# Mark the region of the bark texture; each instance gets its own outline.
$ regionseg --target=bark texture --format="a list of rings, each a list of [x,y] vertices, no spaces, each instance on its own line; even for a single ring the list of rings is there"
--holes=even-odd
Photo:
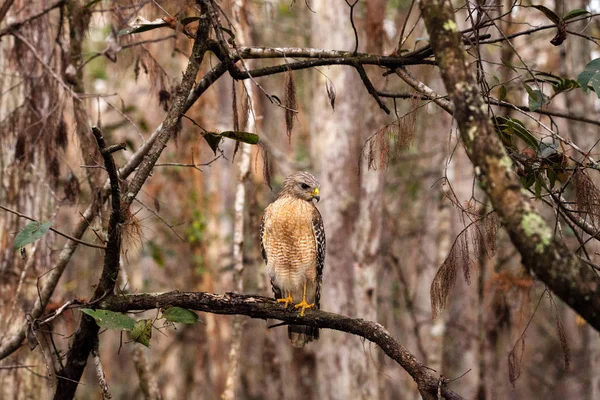
[[[445,86],[454,107],[454,116],[457,121],[464,146],[474,166],[479,184],[489,197],[513,243],[520,253],[524,265],[595,328],[600,330],[600,280],[590,267],[582,263],[578,259],[559,238],[554,237],[552,229],[532,204],[527,194],[523,192],[521,184],[513,166],[491,124],[487,114],[487,105],[483,102],[470,67],[454,15],[451,1],[422,0],[420,4],[421,9]]]

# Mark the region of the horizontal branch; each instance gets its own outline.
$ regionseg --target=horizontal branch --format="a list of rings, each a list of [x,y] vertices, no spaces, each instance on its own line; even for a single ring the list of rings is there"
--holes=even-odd
[[[444,379],[433,375],[432,370],[423,365],[403,346],[397,342],[383,326],[378,323],[327,312],[319,310],[307,310],[305,317],[300,317],[297,312],[286,310],[273,299],[254,295],[245,295],[233,293],[219,294],[200,292],[175,292],[144,294],[112,295],[98,302],[98,308],[120,312],[147,310],[172,306],[176,306],[209,313],[232,315],[243,315],[259,319],[277,319],[289,324],[300,324],[336,330],[353,334],[364,338],[376,344],[391,358],[407,371],[415,381],[422,395],[427,398],[437,398],[438,389],[445,399],[461,399],[462,397],[447,388]]]
[[[553,29],[557,28],[557,24],[547,24],[549,25],[544,25],[533,28],[497,38],[485,40],[480,41],[478,44],[492,44],[502,42],[521,36],[527,35],[544,30]],[[564,21],[565,24],[570,24],[590,18],[590,19],[600,15],[600,13],[596,13],[592,14],[587,14],[583,16]]]
[[[298,70],[330,65],[346,65],[355,67],[359,65],[376,65],[391,68],[396,68],[407,65],[436,65],[435,61],[427,60],[417,57],[371,55],[362,53],[356,54],[349,52],[329,50],[290,48],[275,49],[259,48],[242,48],[238,56],[234,57],[216,41],[209,41],[209,48],[222,62],[228,65],[228,69],[232,77],[239,80],[253,78],[285,72],[289,70]],[[242,58],[275,58],[287,57],[282,54],[281,50],[290,50],[298,58],[306,57],[313,59],[260,68],[248,71],[242,71],[234,64]]]
[[[516,109],[527,112],[534,112],[538,114],[581,122],[590,124],[600,126],[600,119],[594,119],[586,117],[580,114],[571,114],[556,110],[548,109],[540,109],[533,111],[527,106],[515,105],[505,101],[501,101],[492,97],[485,97],[485,100],[491,105],[499,106],[503,107]],[[433,101],[434,97],[424,93],[420,93],[416,94],[403,92],[404,93],[397,93],[381,91],[377,91],[378,96],[388,98],[410,99],[416,97],[422,100],[429,100]],[[442,98],[447,99],[447,96],[442,96]]]
[[[242,46],[238,47],[237,52],[241,58],[250,59],[288,58],[304,58],[321,59],[344,58],[351,58],[371,60],[377,58],[391,60],[414,60],[418,63],[430,64],[431,62],[423,61],[423,59],[432,56],[433,52],[428,44],[427,45],[412,52],[406,53],[401,56],[377,56],[366,53],[357,53],[350,51],[333,50],[329,49],[288,47],[248,47]],[[463,42],[467,45],[471,45],[475,44],[473,38],[465,38]],[[490,33],[478,36],[480,40],[487,39],[491,37]]]

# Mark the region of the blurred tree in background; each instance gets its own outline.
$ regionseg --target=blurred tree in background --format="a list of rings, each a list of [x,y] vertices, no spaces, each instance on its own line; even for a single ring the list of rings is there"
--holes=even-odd
[[[286,0],[111,1],[107,0],[3,0],[0,11],[0,399],[67,398],[227,399],[600,398],[600,192],[599,185],[600,31],[598,4],[589,0],[520,2],[516,1]],[[328,239],[321,312],[308,310],[303,322],[324,328],[319,341],[297,350],[288,344],[285,327],[273,326],[299,320],[273,302],[258,244],[260,217],[288,174],[298,170],[311,170],[322,182],[321,210]]]

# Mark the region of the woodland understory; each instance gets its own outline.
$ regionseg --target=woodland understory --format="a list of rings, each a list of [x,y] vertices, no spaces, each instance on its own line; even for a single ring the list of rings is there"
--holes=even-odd
[[[594,1],[302,0],[126,0],[3,0],[0,9],[0,399],[54,398],[237,399],[472,399],[600,399],[600,7]],[[311,171],[322,182],[320,203],[327,239],[321,310],[308,310],[303,318],[272,299],[257,239],[262,211],[274,198],[287,174],[301,170]],[[290,347],[285,325],[300,323],[321,328],[321,339],[299,350]]]

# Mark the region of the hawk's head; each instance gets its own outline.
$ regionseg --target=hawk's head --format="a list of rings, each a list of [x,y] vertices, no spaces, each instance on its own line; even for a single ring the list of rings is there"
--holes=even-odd
[[[286,178],[279,196],[290,196],[302,199],[310,202],[313,199],[320,200],[320,185],[316,178],[311,174],[307,172],[296,172]]]

